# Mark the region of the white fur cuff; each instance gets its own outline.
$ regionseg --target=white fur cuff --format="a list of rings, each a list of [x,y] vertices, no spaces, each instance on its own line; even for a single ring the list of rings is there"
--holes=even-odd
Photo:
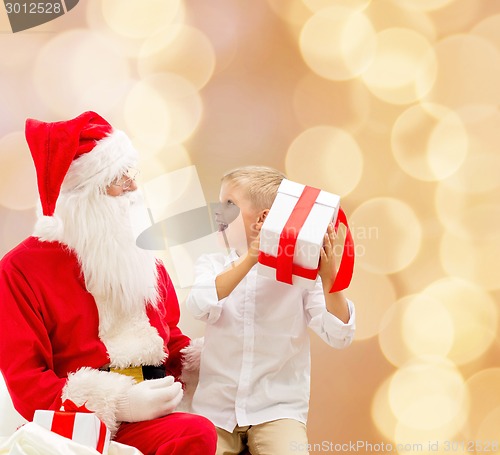
[[[119,426],[116,417],[117,403],[125,397],[130,389],[135,383],[134,379],[128,376],[116,373],[101,371],[85,367],[68,376],[68,379],[62,393],[62,401],[69,399],[78,406],[84,405],[101,419],[111,432],[113,437]]]
[[[185,385],[183,398],[180,405],[178,406],[177,411],[188,412],[192,412],[192,399],[195,391],[198,384],[201,355],[204,342],[204,338],[202,337],[191,340],[190,344],[181,350],[182,358],[182,371],[180,379]]]

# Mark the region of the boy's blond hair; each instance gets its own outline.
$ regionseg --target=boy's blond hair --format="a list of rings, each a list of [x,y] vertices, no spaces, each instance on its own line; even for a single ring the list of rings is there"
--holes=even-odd
[[[231,170],[224,175],[221,180],[224,183],[229,183],[245,191],[254,208],[259,211],[270,208],[276,197],[278,188],[281,182],[286,176],[282,173],[274,168],[263,166],[245,166]]]

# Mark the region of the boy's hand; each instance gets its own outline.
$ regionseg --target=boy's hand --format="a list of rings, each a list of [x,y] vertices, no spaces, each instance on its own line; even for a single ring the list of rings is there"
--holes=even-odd
[[[337,273],[334,251],[334,242],[336,235],[333,225],[330,224],[325,235],[323,247],[320,253],[320,260],[318,273],[321,277],[325,299],[326,307],[329,312],[339,318],[342,322],[346,323],[351,319],[347,302],[342,292],[329,293],[335,280]]]
[[[330,289],[336,277],[337,270],[336,267],[336,262],[334,252],[334,241],[336,236],[332,222],[330,223],[324,237],[324,243],[320,253],[319,269],[318,273],[322,280],[323,286]]]
[[[250,243],[247,254],[253,263],[257,263],[258,261],[259,252],[260,238],[260,228],[256,236]]]
[[[228,296],[258,261],[260,237],[260,231],[263,223],[258,220],[252,227],[256,235],[249,243],[247,252],[234,262],[224,271],[217,276],[215,281],[217,294],[219,300]]]
[[[252,264],[256,264],[258,261],[260,241],[260,235],[262,227],[265,217],[260,216],[257,220],[252,226],[253,239],[249,243],[248,249],[246,255]]]

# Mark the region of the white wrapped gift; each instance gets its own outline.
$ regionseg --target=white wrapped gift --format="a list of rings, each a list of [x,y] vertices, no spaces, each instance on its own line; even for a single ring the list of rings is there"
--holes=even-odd
[[[108,452],[110,441],[110,432],[98,417],[94,413],[88,412],[77,412],[65,410],[58,411],[40,410],[36,410],[34,416],[33,422],[60,435],[68,438],[77,443],[85,445],[94,449],[103,454]],[[68,409],[67,404],[64,409]]]
[[[262,226],[260,238],[258,272],[263,275],[285,283],[297,285],[310,290],[314,287],[317,278],[320,253],[328,226],[332,222],[337,230],[339,222],[346,225],[346,234],[342,260],[333,286],[330,292],[338,291],[346,288],[351,280],[354,261],[354,253],[352,237],[350,233],[346,217],[340,206],[340,196],[315,188],[284,179],[280,186],[275,200]]]

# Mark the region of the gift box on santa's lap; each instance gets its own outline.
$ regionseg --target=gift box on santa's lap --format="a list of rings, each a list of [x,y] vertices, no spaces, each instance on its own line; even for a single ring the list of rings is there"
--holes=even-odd
[[[60,411],[38,410],[35,411],[33,422],[51,431],[74,441],[92,448],[103,454],[107,454],[110,442],[110,431],[98,417],[84,406],[77,406],[69,400],[65,400]]]
[[[258,268],[258,273],[282,282],[310,289],[314,288],[317,278],[320,253],[328,226],[332,222],[337,233],[340,223],[346,226],[342,256],[335,280],[330,292],[340,291],[348,287],[351,281],[354,263],[354,246],[346,215],[340,206],[340,196],[312,187],[284,179],[280,185],[276,198],[262,226],[260,237]]]

